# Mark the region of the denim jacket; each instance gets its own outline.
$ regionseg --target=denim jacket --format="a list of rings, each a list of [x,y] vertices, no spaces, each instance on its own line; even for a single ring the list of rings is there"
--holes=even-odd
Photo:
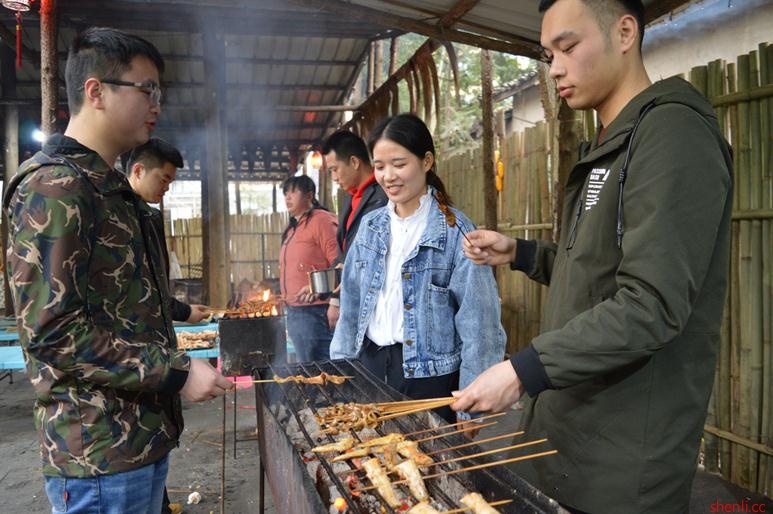
[[[460,388],[465,387],[480,373],[503,359],[506,336],[500,322],[500,303],[493,271],[488,266],[477,266],[464,256],[462,246],[463,236],[458,228],[449,226],[432,195],[432,206],[424,233],[402,267],[404,314],[403,371],[406,378],[420,378],[448,374],[460,369]],[[386,274],[386,259],[390,238],[390,220],[386,206],[370,212],[363,220],[355,240],[346,257],[342,281],[340,315],[330,349],[331,358],[350,358],[358,356]],[[475,226],[462,212],[452,208],[458,223],[466,233]]]

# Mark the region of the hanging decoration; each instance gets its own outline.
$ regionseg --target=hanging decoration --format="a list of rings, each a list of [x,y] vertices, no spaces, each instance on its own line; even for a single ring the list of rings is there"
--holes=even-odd
[[[16,69],[20,68],[22,64],[22,12],[30,11],[30,6],[31,0],[2,0],[2,5],[7,8],[16,11]]]
[[[496,149],[495,154],[495,184],[497,192],[502,192],[504,183],[503,182],[505,172],[505,166],[501,158],[500,151]]]

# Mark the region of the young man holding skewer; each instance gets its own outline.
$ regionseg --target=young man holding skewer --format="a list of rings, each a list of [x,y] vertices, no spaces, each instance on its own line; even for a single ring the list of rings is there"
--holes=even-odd
[[[132,190],[123,173],[112,167],[120,154],[147,141],[160,113],[162,58],[155,47],[143,39],[113,29],[91,28],[76,37],[69,50],[65,76],[71,117],[64,135],[51,135],[42,151],[23,164],[5,194],[4,207],[9,217],[9,273],[20,338],[36,397],[34,415],[41,445],[46,492],[54,512],[124,514],[160,512],[170,450],[177,446],[183,426],[180,396],[196,402],[221,396],[233,386],[204,360],[188,358],[176,345],[169,309],[165,301],[167,282],[158,248],[150,243],[147,205]]]
[[[514,240],[492,231],[471,231],[465,252],[476,264],[507,265],[550,287],[541,334],[508,361],[492,366],[460,393],[453,408],[464,411],[500,411],[528,394],[520,425],[531,438],[546,436],[559,454],[516,464],[515,471],[576,513],[687,513],[700,440],[713,381],[727,278],[732,195],[732,156],[710,104],[683,79],[673,78],[652,84],[642,63],[643,7],[640,0],[542,0],[539,11],[544,12],[541,40],[562,98],[574,109],[595,109],[600,122],[597,140],[582,148],[581,157],[568,177],[559,242]]]

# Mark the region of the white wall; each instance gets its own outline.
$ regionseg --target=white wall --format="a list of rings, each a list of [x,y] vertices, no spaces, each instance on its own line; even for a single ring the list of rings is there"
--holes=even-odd
[[[734,63],[738,56],[757,49],[759,42],[773,43],[773,0],[705,0],[693,4],[684,11],[678,13],[671,19],[666,18],[646,28],[643,52],[645,65],[653,81],[689,71],[692,67],[706,64],[718,58]]]
[[[715,59],[723,59],[729,62],[735,62],[738,56],[757,49],[759,44],[765,42],[773,44],[773,0],[696,0],[686,9],[678,12],[671,18],[667,17],[646,28],[643,52],[645,64],[651,79],[655,81],[675,75],[689,72],[692,67],[704,65]],[[533,121],[544,118],[537,86],[520,93],[523,97],[516,101],[516,116]],[[522,125],[516,125],[516,130],[522,130]]]
[[[544,111],[541,102],[539,86],[525,89],[513,97],[513,124],[509,131],[516,132],[523,131],[525,128],[534,126],[538,122],[544,120]]]

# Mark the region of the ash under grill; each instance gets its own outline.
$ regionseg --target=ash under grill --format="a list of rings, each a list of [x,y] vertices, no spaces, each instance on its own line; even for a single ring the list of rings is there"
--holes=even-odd
[[[314,454],[319,460],[319,466],[309,466],[307,451],[312,448],[336,440],[333,436],[314,432],[315,424],[308,422],[320,408],[347,402],[370,403],[405,400],[404,396],[379,381],[356,361],[337,360],[293,365],[274,365],[256,370],[256,378],[266,379],[275,376],[299,375],[314,376],[322,372],[355,377],[339,385],[312,386],[292,383],[284,384],[268,383],[255,385],[261,470],[261,499],[264,495],[263,480],[267,475],[277,511],[289,513],[323,513],[336,512],[330,502],[340,495],[347,501],[348,513],[401,512],[391,508],[372,491],[376,503],[365,494],[355,495],[345,482],[345,475],[340,475],[341,464],[331,462],[332,454]],[[520,478],[503,465],[426,480],[427,489],[435,504],[445,510],[458,508],[461,495],[471,491],[478,491],[489,501],[512,499],[512,503],[498,507],[499,512],[512,514],[565,513],[557,503]],[[387,420],[369,433],[373,437],[393,432],[407,434],[445,424],[444,420],[430,411]],[[428,453],[470,442],[457,434],[420,443],[421,450]],[[433,471],[446,471],[507,458],[502,454],[495,458],[484,456],[434,467]],[[444,460],[480,452],[481,448],[476,445],[433,455],[435,460]],[[350,432],[361,441],[366,431]],[[401,488],[404,497],[410,498],[406,488]],[[360,474],[363,486],[370,482]],[[313,477],[308,469],[317,469]],[[292,429],[301,432],[291,436]],[[354,464],[347,464],[354,473]]]

